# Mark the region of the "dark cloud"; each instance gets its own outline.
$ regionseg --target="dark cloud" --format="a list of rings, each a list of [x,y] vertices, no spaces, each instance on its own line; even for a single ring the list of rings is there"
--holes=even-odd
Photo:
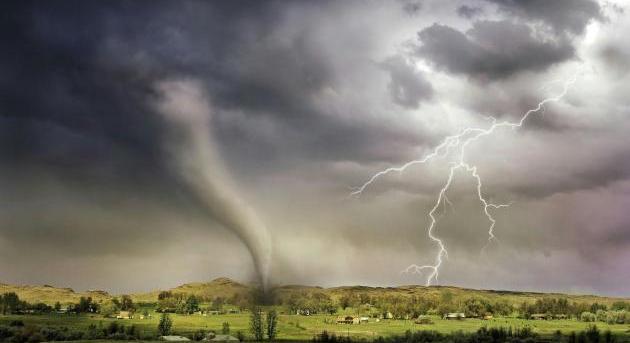
[[[458,7],[456,11],[459,16],[469,19],[473,18],[483,13],[483,9],[481,7],[477,7],[465,5],[461,5],[463,6]]]
[[[523,71],[542,71],[554,64],[562,62],[574,57],[575,49],[568,40],[561,38],[554,40],[544,40],[535,36],[528,26],[507,21],[477,21],[466,34],[446,25],[435,24],[419,32],[418,37],[422,45],[416,50],[419,56],[426,59],[438,68],[457,74],[463,74],[482,79],[502,79]]]
[[[500,11],[504,12],[512,16],[516,16],[528,21],[541,21],[548,25],[558,32],[569,32],[575,34],[581,34],[590,20],[603,18],[599,4],[595,1],[591,0],[556,0],[552,1],[538,0],[487,0],[498,5]]]
[[[422,101],[430,99],[433,95],[433,89],[430,83],[424,77],[421,72],[416,69],[413,65],[400,56],[395,56],[381,63],[381,67],[390,73],[390,81],[388,85],[388,89],[393,102],[403,107],[410,108],[418,108]]]
[[[422,3],[418,1],[412,1],[405,3],[403,6],[404,11],[410,15],[413,16],[418,14],[422,8]]]

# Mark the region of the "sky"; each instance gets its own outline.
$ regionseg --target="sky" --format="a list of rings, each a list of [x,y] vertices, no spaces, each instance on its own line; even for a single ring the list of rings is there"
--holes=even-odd
[[[448,249],[433,283],[473,288],[546,291],[630,296],[630,62],[628,2],[617,0],[348,1],[120,1],[2,2],[0,17],[0,283],[50,284],[78,289],[102,289],[116,293],[146,291],[224,276],[245,282],[331,286],[425,284],[428,274],[400,273],[410,265],[435,265],[440,246],[428,236],[431,209],[436,205],[434,234]],[[357,195],[350,194],[379,171],[425,157],[446,138],[468,128],[488,129],[494,121],[517,121],[544,99],[562,95],[528,117],[520,128],[500,128],[466,146],[466,163],[477,168],[483,199],[510,207],[488,210],[496,222],[493,240],[488,241],[489,218],[484,214],[472,173],[462,168],[455,171],[444,200],[435,204],[447,179],[457,147],[425,163],[381,176]]]

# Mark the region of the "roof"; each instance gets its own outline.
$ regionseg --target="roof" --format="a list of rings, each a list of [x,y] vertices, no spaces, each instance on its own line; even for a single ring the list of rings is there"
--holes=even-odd
[[[180,336],[170,335],[168,336],[161,336],[162,339],[166,341],[176,341],[174,342],[181,341],[190,341],[190,339],[186,337]]]
[[[239,340],[239,339],[233,336],[229,335],[217,335],[213,338],[209,340],[211,341],[218,342],[238,342]]]

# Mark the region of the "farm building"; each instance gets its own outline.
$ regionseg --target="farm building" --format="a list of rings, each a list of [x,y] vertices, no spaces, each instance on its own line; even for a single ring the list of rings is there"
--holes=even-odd
[[[443,319],[450,320],[461,320],[466,318],[464,313],[448,313],[443,316]]]
[[[360,323],[360,319],[359,317],[347,316],[338,316],[336,322],[338,324],[358,324]]]
[[[487,314],[488,315],[484,315],[483,318],[485,320],[489,320],[493,319],[493,315]]]
[[[118,315],[115,317],[118,319],[132,319],[133,317],[132,313],[129,311],[120,311]]]
[[[368,323],[369,321],[369,317],[367,317],[363,316],[365,317],[360,317],[359,320],[360,323]]]

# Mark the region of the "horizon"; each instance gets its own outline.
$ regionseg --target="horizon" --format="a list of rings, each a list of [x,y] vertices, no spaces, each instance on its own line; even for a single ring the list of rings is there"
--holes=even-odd
[[[630,96],[629,2],[621,0],[509,0],[291,1],[216,1],[90,2],[71,0],[59,3],[3,2],[0,110],[0,281],[12,284],[53,284],[76,289],[102,289],[118,293],[167,288],[218,275],[258,284],[265,290],[275,284],[396,286],[443,284],[472,289],[548,292],[630,297]]]
[[[518,289],[493,289],[473,288],[455,285],[444,284],[432,285],[427,286],[422,284],[381,285],[347,284],[340,284],[327,286],[303,284],[274,284],[270,285],[271,289],[287,287],[305,287],[326,289],[345,288],[361,287],[383,289],[397,289],[409,287],[436,288],[452,288],[465,290],[516,293],[541,294],[554,294],[570,296],[593,296],[605,298],[610,298],[626,300],[630,299],[630,294],[626,295],[613,295],[575,292],[575,293],[560,290],[556,291],[546,291]],[[170,287],[122,292],[113,292],[109,290],[96,288],[80,289],[76,289],[59,285],[45,284],[11,284],[0,281],[0,285],[2,284],[10,286],[25,287],[51,287],[59,289],[69,289],[76,293],[95,292],[103,291],[112,296],[119,296],[127,294],[132,295],[143,294],[167,290],[172,290],[182,286],[193,284],[206,284],[213,283],[219,280],[224,280],[242,285],[246,287],[256,287],[256,283],[233,279],[228,277],[217,277],[204,281],[203,280],[182,282]]]

